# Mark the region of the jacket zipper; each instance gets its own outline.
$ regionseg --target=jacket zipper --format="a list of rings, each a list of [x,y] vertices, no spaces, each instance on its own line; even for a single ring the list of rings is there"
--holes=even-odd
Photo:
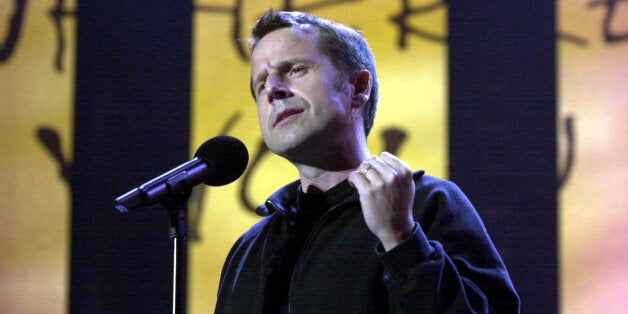
[[[297,271],[298,266],[302,261],[304,254],[309,248],[313,239],[317,235],[319,230],[329,215],[340,208],[345,206],[357,200],[350,197],[342,202],[332,207],[323,214],[314,227],[310,233],[307,238],[296,262],[295,263],[291,276],[288,289],[288,302],[287,306],[288,310],[288,314],[292,312],[291,306],[292,304],[293,288],[293,284]]]

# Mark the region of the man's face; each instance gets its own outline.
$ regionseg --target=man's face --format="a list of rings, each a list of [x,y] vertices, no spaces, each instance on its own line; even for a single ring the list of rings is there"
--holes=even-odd
[[[329,57],[321,54],[318,45],[318,30],[312,27],[284,28],[273,31],[262,38],[257,45],[252,55],[252,87],[257,103],[260,127],[266,143],[272,151],[293,161],[313,152],[320,154],[324,152],[326,145],[337,145],[347,138],[347,133],[351,131],[350,125],[354,119],[351,106],[351,95],[354,89],[346,77],[338,73]]]

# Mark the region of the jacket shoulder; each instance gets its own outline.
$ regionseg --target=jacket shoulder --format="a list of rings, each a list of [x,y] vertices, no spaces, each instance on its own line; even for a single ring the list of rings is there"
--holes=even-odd
[[[415,181],[415,193],[413,209],[413,215],[415,220],[419,222],[426,233],[433,232],[441,229],[443,224],[448,225],[460,225],[475,226],[479,232],[484,228],[483,223],[472,203],[457,185],[451,181],[427,175],[423,175]]]

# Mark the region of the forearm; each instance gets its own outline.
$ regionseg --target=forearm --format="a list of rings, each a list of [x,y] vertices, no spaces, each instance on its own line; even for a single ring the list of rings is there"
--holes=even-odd
[[[475,313],[503,312],[514,313],[518,312],[518,298],[511,285],[508,277],[504,277],[505,271],[497,264],[493,267],[476,267],[459,257],[452,257],[447,254],[440,243],[435,241],[427,242],[421,230],[415,230],[414,234],[399,246],[388,252],[384,252],[381,246],[377,248],[377,254],[385,268],[383,281],[389,292],[389,302],[391,312],[408,312],[430,313],[434,312]]]

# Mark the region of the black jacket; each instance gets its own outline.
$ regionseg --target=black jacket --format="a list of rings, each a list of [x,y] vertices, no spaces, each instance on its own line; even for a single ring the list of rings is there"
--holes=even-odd
[[[357,192],[345,181],[332,189],[330,207],[320,214],[300,219],[303,209],[298,208],[300,186],[298,180],[276,191],[257,212],[267,215],[240,238],[232,248],[223,267],[215,313],[260,313],[277,311],[267,306],[282,289],[288,291],[288,308],[290,313],[468,313],[475,312],[518,313],[519,300],[505,267],[474,208],[457,186],[450,182],[416,172],[414,176],[416,188],[413,214],[417,223],[414,234],[402,244],[388,252],[384,252],[377,238],[369,231],[363,218]],[[291,246],[301,229],[307,230],[298,246],[300,252],[287,265],[284,247]],[[293,271],[284,271],[286,266],[295,266]],[[276,274],[284,272],[284,278]],[[286,285],[276,284],[284,280]],[[301,221],[310,221],[308,226]]]

